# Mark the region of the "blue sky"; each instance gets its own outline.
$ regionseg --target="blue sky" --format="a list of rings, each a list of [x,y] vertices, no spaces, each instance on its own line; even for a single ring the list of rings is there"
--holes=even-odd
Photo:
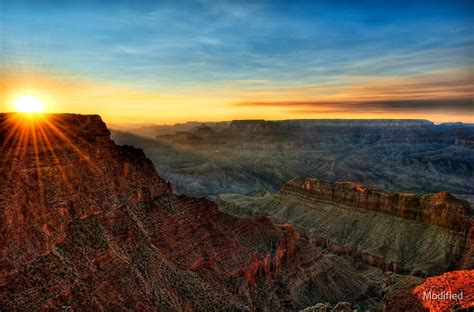
[[[196,90],[271,90],[299,88],[328,84],[350,85],[352,81],[347,77],[412,77],[434,72],[459,70],[472,72],[474,39],[473,1],[396,1],[389,3],[382,1],[253,1],[243,2],[209,1],[91,1],[2,1],[0,5],[1,63],[2,70],[9,73],[38,72],[90,81],[112,83],[143,92],[182,92],[191,94]]]

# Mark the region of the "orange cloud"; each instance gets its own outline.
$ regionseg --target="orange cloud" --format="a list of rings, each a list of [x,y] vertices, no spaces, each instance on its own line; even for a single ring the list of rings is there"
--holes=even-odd
[[[340,84],[324,84],[284,90],[251,95],[245,100],[234,104],[239,107],[263,107],[284,110],[290,115],[320,116],[326,118],[335,118],[339,117],[350,118],[421,118],[431,118],[437,121],[457,120],[469,122],[473,121],[474,104],[473,73],[469,70],[452,70],[407,77],[340,77]],[[265,100],[258,100],[264,95]]]
[[[205,121],[258,118],[269,119],[314,118],[423,118],[435,121],[460,121],[473,122],[473,100],[474,92],[472,87],[473,75],[470,70],[453,70],[406,77],[365,77],[343,76],[325,83],[301,86],[296,88],[272,88],[271,82],[257,84],[227,81],[213,88],[192,89],[157,92],[132,89],[126,86],[95,81],[88,81],[64,75],[32,72],[20,72],[2,70],[0,81],[0,111],[11,111],[14,98],[25,94],[38,96],[45,102],[47,113],[68,112],[94,114],[99,114],[108,122],[119,123],[134,122],[172,123],[190,120]]]

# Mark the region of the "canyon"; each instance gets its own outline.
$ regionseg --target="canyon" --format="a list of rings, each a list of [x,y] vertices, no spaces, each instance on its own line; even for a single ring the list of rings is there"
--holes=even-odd
[[[303,240],[291,225],[278,225],[267,217],[248,219],[229,216],[219,211],[213,202],[173,194],[170,184],[160,177],[142,151],[129,146],[117,146],[109,137],[110,133],[99,116],[66,115],[50,115],[34,118],[11,114],[0,114],[1,165],[0,186],[2,193],[0,208],[1,213],[0,306],[2,310],[43,310],[47,309],[100,310],[221,310],[299,309],[317,302],[351,301],[369,296],[371,292],[369,279],[353,269],[347,260],[334,255],[325,255]]]
[[[199,179],[208,179],[208,185],[171,174],[181,161],[182,169],[206,156],[189,149],[187,131],[155,139],[117,131],[112,134],[99,116],[66,114],[31,116],[19,114],[0,114],[0,231],[0,309],[7,311],[38,310],[197,311],[292,311],[296,310],[317,311],[396,311],[405,306],[415,312],[433,306],[419,299],[417,290],[432,284],[442,290],[444,281],[451,281],[459,290],[470,291],[473,261],[471,210],[467,201],[445,192],[428,195],[419,195],[383,190],[357,183],[342,183],[305,178],[288,179],[277,194],[264,189],[265,171],[278,170],[278,161],[254,171],[249,185],[247,175],[234,186],[236,167],[226,169],[218,166]],[[290,145],[284,137],[297,133],[265,121],[243,121],[209,126],[198,126],[191,141],[204,145],[222,131],[230,134],[217,139],[223,144],[246,150],[245,158],[250,162],[248,151],[258,149],[271,153],[276,148],[288,152],[296,146],[316,143],[294,140]],[[444,148],[465,156],[470,147],[463,141],[450,142],[453,137],[465,140],[471,131],[455,125],[437,136]],[[469,157],[450,164],[454,179],[445,185],[465,195],[470,193],[459,185],[472,164]],[[270,179],[274,189],[287,175],[276,172],[277,179]],[[234,154],[223,148],[215,153],[232,159]],[[287,127],[306,126],[306,121],[286,122]],[[402,127],[425,127],[425,122],[416,121]],[[221,194],[223,190],[240,190],[237,194]],[[388,126],[398,127],[399,122],[389,121]],[[339,123],[325,120],[324,127]],[[203,197],[191,197],[197,189]],[[167,168],[164,174],[174,179],[164,178],[161,167]],[[181,136],[180,142],[170,142],[177,136]],[[170,164],[171,155],[178,156]],[[191,169],[190,177],[198,173]],[[249,144],[240,145],[246,138]]]
[[[278,192],[283,185],[294,177],[309,177],[336,182],[349,181],[361,183],[371,187],[401,192],[434,193],[446,191],[473,204],[473,185],[474,159],[473,153],[474,129],[473,124],[453,123],[435,124],[426,120],[321,120],[287,120],[277,121],[255,120],[239,120],[217,123],[188,123],[171,126],[150,126],[118,131],[112,130],[112,138],[119,144],[127,144],[143,149],[163,177],[170,181],[175,191],[181,194],[215,200],[220,193],[251,194],[263,188],[272,192]]]
[[[463,260],[466,267],[472,268],[474,264],[471,239],[473,224],[468,203],[445,192],[431,195],[418,195],[411,193],[401,193],[369,188],[359,183],[320,181],[310,178],[295,178],[284,185],[278,193],[274,194],[267,192],[252,196],[236,194],[221,194],[217,201],[222,211],[231,215],[250,217],[265,215],[272,216],[277,222],[293,224],[301,233],[305,233],[309,240],[338,254],[346,254],[385,270],[422,276],[438,274],[458,267]]]

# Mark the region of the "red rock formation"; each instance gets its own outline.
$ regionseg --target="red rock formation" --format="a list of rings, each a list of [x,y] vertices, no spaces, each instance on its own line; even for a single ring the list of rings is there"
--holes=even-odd
[[[302,240],[291,225],[277,226],[269,218],[241,219],[222,214],[212,202],[172,194],[169,184],[161,179],[141,150],[125,146],[116,146],[109,138],[109,132],[99,116],[54,115],[32,118],[11,114],[0,114],[0,232],[0,310],[51,310],[71,307],[75,310],[137,310],[141,311],[206,310],[218,308],[223,310],[299,308],[313,300],[314,292],[304,290],[313,282],[313,271],[341,282],[320,288],[327,296],[318,300],[337,300],[341,298],[356,298],[366,291],[363,277],[346,274],[329,258],[325,258]],[[295,293],[302,302],[293,301]],[[286,288],[293,284],[302,285],[297,287]]]
[[[438,312],[451,311],[457,308],[474,308],[474,270],[461,270],[459,271],[452,271],[439,276],[429,278],[421,285],[415,288],[412,293],[421,301],[423,306],[433,312]]]
[[[471,311],[474,306],[474,271],[461,270],[449,272],[442,275],[428,278],[420,285],[413,288],[393,290],[386,294],[383,300],[383,312],[396,311],[426,311],[437,312],[460,311]]]
[[[294,196],[304,199],[328,201],[347,205],[367,210],[375,211],[394,215],[399,217],[424,223],[439,226],[458,232],[465,232],[470,228],[469,213],[469,206],[467,201],[455,198],[447,192],[442,192],[430,195],[420,195],[409,193],[392,192],[378,189],[373,189],[361,184],[346,182],[339,182],[321,181],[310,178],[295,178],[284,185],[279,193]]]
[[[7,256],[13,261],[25,262],[50,251],[51,246],[62,241],[65,236],[65,224],[76,218],[86,218],[91,215],[114,209],[125,203],[132,202],[136,203],[150,201],[154,196],[170,191],[169,186],[156,175],[152,164],[140,150],[128,147],[117,147],[109,138],[110,134],[99,116],[61,115],[61,119],[54,115],[31,118],[21,115],[10,115],[2,114],[0,118],[0,139],[1,145],[0,156],[0,187],[2,191],[0,206],[2,213],[2,235],[0,239],[0,254],[2,258]]]

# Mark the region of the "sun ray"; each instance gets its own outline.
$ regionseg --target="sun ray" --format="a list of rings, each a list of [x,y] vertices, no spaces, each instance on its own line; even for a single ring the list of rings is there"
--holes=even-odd
[[[32,143],[34,152],[36,177],[39,191],[39,198],[40,202],[44,207],[45,200],[44,187],[42,177],[42,166],[40,160],[39,148],[39,144],[37,136],[37,128],[36,127],[30,129],[31,133]]]
[[[102,172],[99,167],[95,166],[97,165],[91,161],[91,157],[87,154],[85,153],[72,142],[67,136],[67,131],[59,129],[59,127],[62,127],[58,123],[53,120],[46,120],[46,123],[50,130],[51,130],[58,136],[66,143],[75,150],[81,158],[91,164],[94,170],[99,173],[103,173]]]
[[[6,157],[3,163],[0,171],[4,171],[8,181],[14,181],[13,173],[18,171],[19,168],[30,168],[32,164],[26,163],[28,150],[32,150],[34,163],[32,168],[36,174],[36,184],[40,193],[40,201],[44,203],[45,197],[45,192],[43,180],[44,173],[42,168],[50,158],[45,156],[49,151],[51,158],[57,165],[59,160],[57,155],[53,147],[53,141],[60,141],[71,149],[81,159],[89,164],[92,171],[96,174],[101,174],[102,170],[95,164],[88,152],[83,151],[79,146],[86,146],[87,142],[83,139],[66,130],[60,123],[56,121],[53,115],[34,114],[34,115],[19,113],[10,114],[2,121],[1,126],[5,135],[1,138],[0,147]],[[61,178],[68,189],[73,192],[70,181],[65,172],[64,168],[60,167]],[[63,156],[69,158],[68,152],[64,154]]]
[[[44,154],[47,150],[51,153],[53,161],[55,162],[55,164],[59,169],[61,176],[62,180],[65,182],[64,184],[71,194],[72,193],[74,192],[73,188],[72,188],[70,180],[60,161],[58,156],[54,150],[54,149],[48,136],[45,131],[44,125],[40,125],[38,129],[39,129],[39,132],[42,139],[45,143],[42,147]]]

